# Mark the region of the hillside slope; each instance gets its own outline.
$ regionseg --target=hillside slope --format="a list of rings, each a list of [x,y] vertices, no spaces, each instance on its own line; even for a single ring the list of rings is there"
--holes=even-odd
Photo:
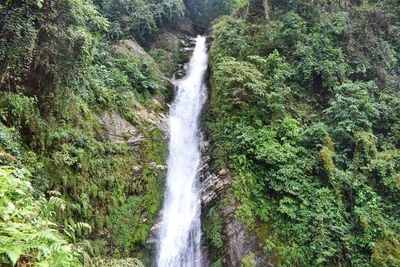
[[[211,167],[221,178],[231,180],[208,209],[203,226],[209,248],[212,266],[400,266],[400,229],[398,197],[400,192],[399,93],[399,15],[400,7],[397,1],[268,1],[250,0],[248,4],[238,9],[233,16],[221,18],[214,23],[211,36],[213,40],[210,53],[211,81],[211,94],[210,105],[205,124],[210,143]]]
[[[27,266],[42,264],[41,266],[141,266],[140,262],[130,257],[138,257],[145,263],[150,261],[151,254],[146,243],[151,227],[154,223],[162,196],[162,184],[165,173],[166,149],[164,128],[167,106],[172,94],[172,86],[166,77],[170,77],[183,59],[179,49],[180,43],[177,22],[185,15],[182,1],[127,1],[51,0],[23,1],[3,1],[0,5],[0,176],[0,266]]]

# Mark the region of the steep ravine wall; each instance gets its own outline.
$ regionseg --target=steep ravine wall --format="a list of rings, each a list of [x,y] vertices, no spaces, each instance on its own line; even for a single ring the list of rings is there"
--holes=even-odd
[[[237,205],[233,196],[232,188],[234,177],[227,167],[222,167],[218,169],[213,168],[213,161],[219,160],[211,157],[209,149],[209,141],[204,141],[202,147],[202,163],[200,171],[200,177],[202,184],[201,200],[202,202],[202,219],[204,253],[208,261],[204,266],[217,266],[236,267],[243,266],[250,267],[254,266],[265,267],[272,266],[263,258],[262,245],[259,241],[256,233],[246,228],[235,216]],[[206,108],[203,115],[203,130],[206,137],[208,136],[207,125],[211,119]],[[209,75],[209,106],[213,99],[213,86],[212,75]]]
[[[235,267],[242,266],[243,262],[247,262],[254,263],[254,266],[270,266],[262,258],[262,247],[258,242],[256,234],[246,228],[235,216],[237,204],[234,200],[232,189],[234,177],[227,167],[214,168],[214,161],[219,160],[211,156],[209,138],[208,125],[212,120],[208,108],[213,105],[215,94],[215,89],[212,74],[210,70],[207,79],[208,95],[207,102],[203,110],[202,123],[203,141],[201,146],[202,158],[201,166],[199,172],[201,184],[202,219],[203,239],[202,237],[204,259],[206,259],[203,266],[218,266]],[[212,38],[209,38],[209,48],[212,44]]]

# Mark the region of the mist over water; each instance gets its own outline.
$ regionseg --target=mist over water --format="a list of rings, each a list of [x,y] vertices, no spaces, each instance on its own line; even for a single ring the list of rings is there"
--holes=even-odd
[[[198,176],[198,169],[200,161],[200,140],[199,118],[206,96],[206,88],[204,79],[207,68],[208,57],[205,37],[197,36],[196,43],[186,76],[177,82],[177,92],[170,111],[169,124],[169,131],[170,137],[169,146],[168,169],[165,198],[161,216],[162,222],[158,237],[157,262],[157,267],[196,267],[201,266],[201,257],[200,244],[201,236],[200,213],[201,203]]]

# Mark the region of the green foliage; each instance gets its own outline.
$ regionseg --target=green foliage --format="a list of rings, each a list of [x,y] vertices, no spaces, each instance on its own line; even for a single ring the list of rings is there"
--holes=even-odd
[[[229,17],[221,17],[212,27],[212,37],[215,39],[210,49],[210,60],[214,63],[219,61],[223,57],[234,57],[246,58],[249,54],[248,55],[251,45],[251,41],[245,33],[247,29],[245,25]]]
[[[24,81],[29,81],[28,86],[34,90],[39,90],[46,85],[53,89],[58,81],[66,82],[73,77],[81,74],[85,64],[90,58],[90,53],[95,41],[90,32],[99,29],[104,29],[107,25],[106,21],[100,16],[92,4],[88,0],[71,1],[67,0],[51,1],[46,0],[38,3],[34,1],[12,1],[8,6],[0,9],[0,32],[2,37],[0,41],[0,64],[1,68],[0,75],[0,84],[2,88],[14,89],[19,85],[28,84]]]
[[[215,83],[227,86],[231,90],[221,92],[222,97],[230,101],[233,101],[233,106],[239,106],[243,104],[250,105],[254,103],[250,101],[263,97],[266,93],[266,84],[262,82],[262,73],[257,70],[252,64],[244,62],[239,62],[232,58],[223,58],[215,71]]]
[[[237,207],[235,218],[241,220],[249,231],[255,231],[269,263],[282,266],[400,266],[399,253],[400,227],[398,217],[400,155],[400,114],[398,93],[400,9],[395,1],[270,1],[268,20],[250,17],[265,12],[253,2],[247,7],[247,1],[188,1],[186,5],[197,29],[206,28],[213,19],[239,9],[233,16],[217,19],[212,30],[213,43],[210,50],[211,80],[211,98],[206,127],[211,140],[210,150],[214,168],[227,166],[235,178],[231,192]],[[125,38],[135,38],[143,44],[149,44],[159,28],[177,21],[184,13],[182,0],[95,0],[96,7],[88,0],[4,1],[0,7],[0,164],[19,166],[2,168],[0,172],[0,233],[0,262],[7,265],[81,266],[88,256],[98,256],[91,263],[95,266],[142,266],[136,259],[104,258],[104,255],[136,255],[147,260],[142,253],[150,227],[154,222],[160,200],[166,149],[162,133],[143,119],[150,110],[159,111],[167,94],[157,66],[147,54],[137,56],[118,54],[112,42]],[[145,139],[142,143],[132,146],[107,140],[95,117],[105,111],[116,112],[136,126]],[[206,214],[204,230],[211,247],[214,266],[222,266],[223,224],[220,215],[220,202]],[[170,51],[161,46],[151,52],[166,73],[172,70],[177,50],[177,46]],[[254,266],[254,255],[250,253],[242,261],[243,266]],[[20,170],[21,166],[33,173],[32,177]],[[264,228],[268,228],[267,234],[258,233]]]
[[[133,122],[137,122],[137,117],[135,110],[135,105],[143,104],[147,105],[150,98],[158,93],[163,99],[165,92],[165,86],[160,77],[160,73],[155,64],[149,56],[144,56],[133,57],[127,54],[120,54],[114,55],[107,51],[99,51],[96,55],[95,64],[89,67],[89,72],[90,78],[87,85],[87,90],[90,95],[85,95],[89,103],[102,109],[107,108],[113,108],[119,111],[120,114],[129,121]]]
[[[346,83],[335,89],[335,95],[330,102],[330,107],[325,110],[324,111],[327,116],[330,123],[336,127],[335,134],[340,135],[353,134],[355,131],[370,130],[375,119],[378,115],[378,111],[374,102],[369,95],[369,88],[374,84],[350,83]]]
[[[349,13],[352,18],[352,23],[348,25],[348,29],[345,34],[348,39],[347,53],[348,57],[347,61],[352,65],[354,74],[361,76],[372,77],[376,75],[380,75],[380,81],[390,88],[393,84],[390,84],[399,78],[390,74],[396,67],[398,49],[396,48],[398,40],[398,34],[392,31],[399,28],[399,23],[395,20],[393,16],[397,16],[399,11],[393,1],[383,1],[379,2],[373,1],[365,1],[358,8],[350,9]]]
[[[245,256],[244,256],[242,260],[241,259],[240,267],[255,267],[256,265],[255,258],[254,260],[254,255],[253,253],[249,253]]]
[[[117,246],[126,252],[128,252],[135,248],[139,244],[145,244],[149,230],[150,226],[147,224],[143,223],[143,218],[139,215],[143,213],[143,208],[145,208],[142,203],[143,199],[139,197],[130,197],[122,206],[117,209],[113,211],[111,221],[111,232]]]
[[[1,108],[0,110],[1,118],[6,124],[11,125],[18,128],[28,125],[29,123],[33,123],[32,120],[37,118],[38,112],[35,105],[37,101],[33,98],[28,97],[21,94],[15,94],[8,92],[4,92],[1,96],[0,104]]]
[[[117,259],[109,258],[94,258],[94,259],[91,266],[96,267],[110,266],[127,267],[142,267],[144,266],[139,260],[132,258]]]
[[[373,252],[371,258],[373,264],[377,266],[395,266],[399,264],[400,262],[400,254],[398,248],[400,244],[399,240],[394,238],[393,236],[389,236],[383,240],[379,240],[374,246]]]
[[[155,220],[159,208],[159,204],[162,197],[161,188],[161,182],[165,174],[159,166],[164,163],[166,156],[166,146],[162,137],[162,133],[158,130],[153,130],[147,138],[149,140],[143,145],[144,163],[148,165],[152,165],[152,167],[143,167],[141,180],[132,189],[141,193],[141,196],[131,196],[126,199],[124,203],[117,208],[111,211],[111,231],[112,237],[119,251],[127,255],[133,251],[137,253],[145,246],[149,231]]]
[[[108,227],[110,223],[108,214],[122,203],[125,199],[125,192],[129,192],[130,167],[134,162],[132,156],[129,155],[126,147],[122,145],[118,145],[110,143],[105,143],[95,140],[93,136],[84,131],[73,129],[68,126],[64,126],[55,130],[49,135],[47,140],[48,149],[44,161],[45,167],[43,174],[49,182],[49,187],[58,190],[68,196],[69,201],[63,219],[68,219],[69,224],[73,224],[77,219],[86,221],[93,227],[100,229],[104,227]]]
[[[1,219],[0,228],[0,263],[13,266],[29,266],[33,264],[43,266],[83,266],[79,259],[79,252],[70,244],[65,239],[57,230],[57,225],[51,220],[55,210],[62,211],[64,207],[64,201],[57,197],[53,196],[48,199],[42,197],[37,200],[33,198],[31,185],[29,181],[29,173],[22,169],[17,169],[3,166],[0,170],[0,215]]]
[[[204,228],[203,230],[208,240],[208,244],[214,249],[222,249],[223,245],[223,241],[222,230],[223,223],[221,219],[219,207],[213,207],[209,209],[205,219]]]
[[[21,157],[20,144],[19,145],[20,140],[17,138],[18,134],[16,133],[15,129],[11,129],[5,126],[1,123],[0,124],[0,159],[2,164],[6,163],[7,164],[11,163],[15,161],[19,158]],[[12,161],[10,162],[7,161]]]
[[[156,18],[154,13],[155,5],[147,5],[145,1],[139,0],[132,1],[130,0],[111,0],[113,1],[108,1],[105,7],[105,12],[110,20],[112,21],[116,20],[116,22],[123,27],[121,30],[124,34],[130,33],[130,34],[134,33],[140,36],[148,32],[154,31],[156,28]]]
[[[144,36],[151,30],[145,25],[157,27],[182,15],[182,4],[179,0],[156,2],[150,1],[126,1],[120,6],[115,4],[119,1],[96,1],[97,7],[87,0],[44,1],[9,1],[6,5],[0,4],[0,110],[0,164],[18,164],[33,173],[31,180],[32,190],[26,200],[36,205],[31,195],[39,197],[48,192],[56,190],[60,192],[63,200],[63,212],[52,213],[46,210],[45,220],[56,222],[58,226],[49,222],[49,231],[58,236],[56,229],[63,233],[64,239],[86,252],[78,255],[81,262],[90,263],[89,256],[114,256],[120,252],[131,256],[133,252],[139,255],[158,208],[163,170],[148,167],[154,161],[158,166],[164,163],[166,155],[163,135],[155,130],[147,133],[149,122],[139,118],[138,114],[149,109],[159,111],[163,109],[166,83],[161,80],[162,75],[153,59],[145,53],[140,56],[120,52],[107,39],[106,33],[112,36],[115,26],[124,29],[124,37]],[[103,112],[118,113],[135,126],[141,134],[151,141],[141,144],[116,143],[109,140],[97,120]],[[137,209],[143,212],[133,219],[140,218],[140,223],[130,230],[135,237],[133,242],[121,242],[125,238],[117,230],[125,230],[132,225],[131,221],[119,220],[118,229],[112,227],[114,217],[120,216],[117,211],[126,209],[125,201],[136,197],[141,199]],[[53,250],[51,240],[45,242],[38,247],[27,248],[26,257],[22,256],[21,264],[42,260]],[[151,11],[151,18],[142,12],[136,13],[128,11],[131,21],[125,21],[126,17],[109,17],[128,7]],[[138,262],[134,259],[125,259],[115,263],[136,266]],[[49,262],[49,266],[77,266],[80,264],[61,264]],[[70,258],[77,258],[70,245]],[[109,23],[104,17],[111,19],[110,31],[106,31]],[[99,261],[114,263],[114,259],[103,259]],[[64,242],[58,249],[64,254]],[[139,167],[139,171],[132,171],[133,166]],[[99,243],[87,239],[98,239]]]
[[[124,37],[132,36],[142,41],[145,36],[155,32],[160,24],[163,22],[173,21],[182,16],[184,12],[184,6],[182,0],[164,0],[160,1],[138,0],[111,0],[104,3],[103,10],[106,16],[112,23],[110,27],[109,37],[113,40],[121,39]]]
[[[246,5],[248,0],[184,0],[189,15],[196,27],[200,27],[203,29],[207,29],[214,20],[224,15],[228,15],[234,11],[238,8]]]
[[[400,188],[400,180],[399,172],[400,155],[398,150],[386,150],[378,153],[370,162],[367,166],[367,170],[373,180],[381,190],[385,190],[387,195],[390,192],[396,194]]]
[[[392,64],[400,58],[398,52],[399,36],[388,31],[398,27],[396,19],[398,12],[391,1],[363,1],[357,4],[344,5],[329,1],[270,1],[269,21],[254,19],[242,20],[236,13],[235,18],[222,18],[213,25],[212,35],[214,39],[210,50],[211,82],[210,107],[207,116],[206,129],[211,140],[210,150],[213,168],[228,167],[234,176],[233,187],[234,201],[238,204],[235,214],[248,230],[257,233],[257,228],[268,227],[268,234],[260,236],[259,245],[264,247],[264,256],[257,250],[257,255],[267,263],[276,266],[395,266],[399,264],[398,257],[399,223],[397,219],[399,208],[396,200],[399,196],[398,162],[399,142],[394,136],[398,134],[398,95],[392,88],[398,77],[399,67]]]

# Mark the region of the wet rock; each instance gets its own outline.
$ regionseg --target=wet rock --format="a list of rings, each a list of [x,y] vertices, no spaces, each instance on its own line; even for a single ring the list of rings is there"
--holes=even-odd
[[[167,125],[168,118],[166,114],[161,112],[157,113],[149,112],[146,108],[142,108],[138,110],[137,114],[139,118],[143,121],[148,123],[153,126],[148,129],[150,131],[154,129],[155,128],[162,130],[165,134],[168,130],[168,123]]]
[[[217,199],[218,196],[220,192],[227,188],[231,183],[231,177],[226,175],[221,175],[209,174],[202,182],[201,195],[201,199],[203,206],[207,206],[212,202]]]
[[[246,229],[242,223],[235,219],[235,213],[237,206],[236,202],[235,202],[222,206],[221,215],[224,224],[223,228],[224,238],[224,250],[225,266],[230,267],[239,267],[243,258],[250,253],[256,250],[257,246],[256,236],[252,233],[246,230]],[[222,168],[215,174],[209,173],[207,172],[208,166],[207,162],[209,157],[203,157],[204,162],[201,171],[205,174],[202,181],[201,198],[203,209],[206,210],[211,204],[221,199],[223,194],[230,188],[233,180],[232,176],[227,168]],[[260,267],[264,265],[256,265]]]
[[[243,224],[235,219],[234,216],[237,206],[236,202],[231,204],[227,205],[223,208],[222,213],[225,222],[224,229],[225,244],[224,245],[224,251],[226,262],[226,266],[235,267],[240,265],[241,261],[248,253],[252,252],[256,244],[256,237],[252,234],[247,232]]]
[[[135,166],[132,168],[134,172],[140,172],[142,169],[142,167],[138,165],[136,166]]]
[[[203,156],[202,157],[200,166],[199,170],[199,174],[201,183],[201,189],[200,196],[202,204],[203,209],[205,209],[213,202],[218,198],[222,191],[229,187],[232,181],[232,177],[231,177],[228,168],[221,168],[217,174],[211,173],[209,170],[209,165],[210,157],[206,155],[209,145],[209,141],[204,141],[200,143],[200,148]]]
[[[167,166],[165,165],[158,165],[157,164],[156,169],[161,170],[166,170],[167,168]]]
[[[235,214],[238,204],[233,200],[228,203],[221,201],[228,194],[234,179],[228,168],[224,167],[212,174],[209,169],[209,163],[210,159],[207,155],[207,151],[209,143],[205,141],[201,143],[201,149],[203,156],[200,171],[200,179],[202,184],[201,195],[203,214],[207,214],[207,209],[215,203],[219,202],[221,209],[220,215],[223,222],[223,234],[224,238],[223,257],[225,260],[224,266],[229,267],[239,267],[244,259],[251,260],[258,267],[264,267],[271,266],[265,259],[260,242],[254,232],[249,230],[239,221],[235,219]],[[204,255],[206,255],[206,250],[203,251]]]
[[[174,24],[171,24],[171,29],[172,27],[174,31],[182,33],[187,35],[194,36],[196,35],[196,32],[194,28],[193,23],[189,18],[183,17],[175,22]]]
[[[157,165],[155,162],[151,162],[149,163],[149,167],[151,170],[155,170]]]
[[[112,141],[116,143],[122,144],[135,145],[141,142],[145,138],[139,133],[138,129],[129,122],[121,117],[117,112],[105,112],[100,115],[96,114],[95,113],[95,117],[99,124],[102,130],[102,136],[104,139]]]
[[[157,243],[157,239],[158,233],[161,227],[161,218],[158,218],[156,222],[151,228],[149,232],[149,235],[146,241],[147,244],[151,244],[156,245]]]
[[[150,51],[157,49],[163,49],[168,51],[173,52],[178,49],[180,41],[178,35],[165,29],[161,29],[160,33],[152,43],[150,49]]]
[[[149,166],[149,169],[154,170],[164,170],[168,167],[165,165],[158,165],[154,162],[150,162],[148,166]]]

